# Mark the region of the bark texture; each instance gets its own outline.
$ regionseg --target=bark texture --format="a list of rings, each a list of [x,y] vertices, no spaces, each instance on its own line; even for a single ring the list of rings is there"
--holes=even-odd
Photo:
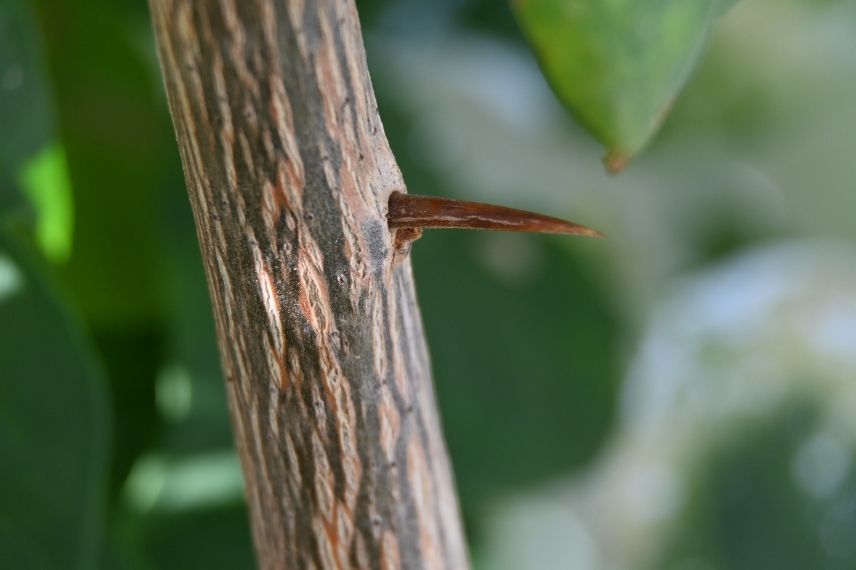
[[[408,260],[394,260],[393,239],[385,223],[388,197],[404,185],[382,130],[367,71],[358,18],[352,0],[150,0],[162,68],[213,302],[236,439],[244,470],[256,551],[261,568],[467,568],[467,563],[454,488],[433,394],[425,343]]]

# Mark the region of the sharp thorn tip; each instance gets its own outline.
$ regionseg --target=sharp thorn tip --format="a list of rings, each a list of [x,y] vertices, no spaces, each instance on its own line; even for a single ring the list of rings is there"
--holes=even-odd
[[[579,224],[531,212],[506,207],[439,197],[410,195],[399,192],[393,192],[389,199],[388,222],[390,229],[402,229],[453,228],[574,235],[594,237],[606,237],[602,232]]]

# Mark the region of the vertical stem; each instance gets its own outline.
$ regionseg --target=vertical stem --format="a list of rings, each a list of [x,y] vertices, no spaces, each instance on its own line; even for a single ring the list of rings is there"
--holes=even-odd
[[[467,568],[467,560],[452,477],[436,409],[425,342],[408,260],[393,264],[393,244],[385,220],[388,196],[404,185],[383,132],[368,75],[358,18],[352,0],[150,0],[162,69],[213,303],[236,438],[245,475],[255,544],[261,568]]]

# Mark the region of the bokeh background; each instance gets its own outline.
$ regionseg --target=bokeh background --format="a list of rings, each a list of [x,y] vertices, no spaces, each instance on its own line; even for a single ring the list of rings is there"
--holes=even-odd
[[[437,390],[476,569],[844,569],[856,567],[856,7],[852,0],[743,0],[717,24],[709,48],[658,138],[626,172],[614,178],[603,173],[600,148],[556,101],[504,2],[489,0],[359,0],[371,71],[384,124],[410,191],[506,204],[561,216],[602,229],[610,237],[596,240],[449,231],[429,232],[412,250]],[[254,566],[239,468],[234,452],[202,266],[162,88],[145,2],[125,0],[1,0],[0,22],[0,568],[233,569]]]

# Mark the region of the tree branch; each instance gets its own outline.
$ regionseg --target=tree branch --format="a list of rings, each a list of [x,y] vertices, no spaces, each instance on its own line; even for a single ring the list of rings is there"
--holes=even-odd
[[[213,303],[236,438],[245,475],[256,550],[261,568],[466,568],[467,563],[454,488],[433,395],[426,347],[408,260],[393,264],[393,240],[385,222],[388,197],[405,186],[384,136],[368,75],[357,14],[352,0],[150,0],[163,73]]]

